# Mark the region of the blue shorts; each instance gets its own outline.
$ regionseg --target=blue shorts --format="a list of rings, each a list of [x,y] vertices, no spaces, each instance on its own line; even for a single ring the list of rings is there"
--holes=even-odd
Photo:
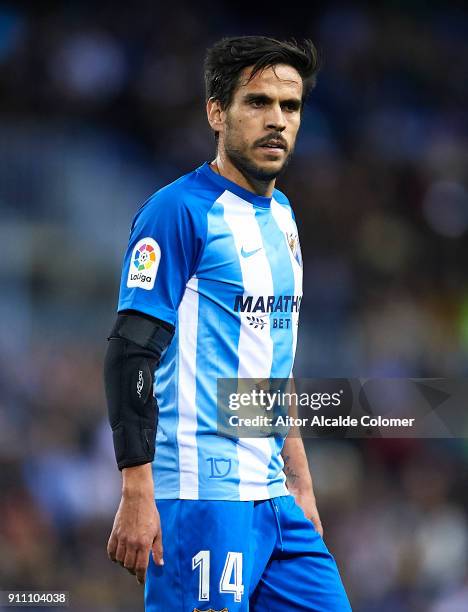
[[[161,518],[165,566],[157,567],[150,556],[145,588],[145,612],[192,612],[196,610],[274,612],[296,611],[347,612],[351,610],[336,564],[317,531],[291,496],[282,496],[269,500],[253,501],[158,500],[157,505]]]

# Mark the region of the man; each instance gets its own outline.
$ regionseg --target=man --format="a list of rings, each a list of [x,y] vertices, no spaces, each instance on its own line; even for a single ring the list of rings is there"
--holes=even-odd
[[[292,377],[302,280],[302,264],[295,221],[287,198],[275,188],[275,180],[291,158],[306,96],[312,86],[317,68],[316,50],[309,40],[301,44],[254,36],[222,39],[208,51],[205,63],[208,121],[217,141],[217,157],[157,192],[137,211],[124,263],[117,321],[111,333],[105,367],[106,391],[118,465],[123,474],[123,493],[108,545],[108,555],[145,583],[145,604],[148,611],[240,610],[271,611],[299,610],[342,611],[350,608],[333,558],[325,546],[302,439],[290,437],[235,438],[217,433],[217,379],[267,379]]]

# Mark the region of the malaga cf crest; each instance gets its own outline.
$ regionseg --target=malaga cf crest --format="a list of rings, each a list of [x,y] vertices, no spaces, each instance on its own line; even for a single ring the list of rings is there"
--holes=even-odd
[[[298,264],[302,267],[302,257],[301,252],[298,235],[297,233],[291,233],[287,232],[286,237],[289,247],[293,256],[296,260]]]

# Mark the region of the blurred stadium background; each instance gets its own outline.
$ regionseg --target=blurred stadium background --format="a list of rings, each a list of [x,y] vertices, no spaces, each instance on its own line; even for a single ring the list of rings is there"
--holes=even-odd
[[[205,48],[221,36],[259,33],[283,37],[312,36],[325,58],[317,86],[306,108],[295,158],[279,185],[291,198],[299,220],[305,266],[305,287],[296,375],[334,377],[465,376],[468,364],[468,288],[466,283],[468,210],[468,15],[461,2],[400,1],[274,5],[268,2],[212,4],[204,0],[196,3],[164,3],[13,2],[0,5],[0,589],[69,589],[74,611],[132,612],[142,608],[142,590],[132,577],[106,559],[106,544],[119,498],[120,477],[115,467],[101,379],[105,339],[114,317],[121,262],[133,214],[151,192],[213,157],[213,140],[205,120],[202,64]],[[316,440],[307,444],[328,544],[338,561],[356,612],[460,612],[468,610],[468,444],[466,440]]]

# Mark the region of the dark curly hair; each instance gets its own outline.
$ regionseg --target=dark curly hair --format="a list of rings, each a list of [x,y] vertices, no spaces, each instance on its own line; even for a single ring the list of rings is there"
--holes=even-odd
[[[239,80],[240,75],[244,68],[253,66],[249,80],[262,70],[280,63],[289,65],[296,69],[302,78],[303,82],[302,104],[314,86],[319,66],[317,50],[310,39],[306,39],[299,43],[294,39],[287,41],[281,41],[264,36],[224,37],[207,50],[204,65],[204,71],[206,90],[206,99],[213,98],[219,100],[223,109],[228,108],[231,102]]]

